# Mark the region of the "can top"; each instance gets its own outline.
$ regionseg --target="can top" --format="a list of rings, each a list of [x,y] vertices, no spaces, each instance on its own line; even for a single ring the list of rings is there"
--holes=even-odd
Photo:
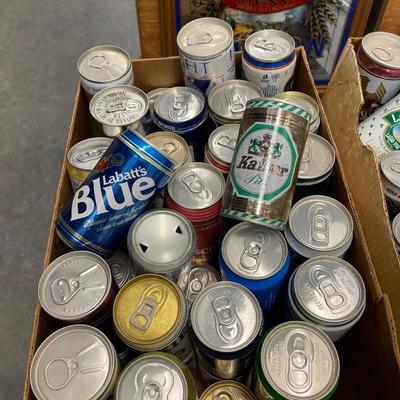
[[[309,132],[305,145],[298,173],[298,178],[304,180],[310,180],[319,178],[327,174],[331,171],[335,163],[335,152],[331,144],[325,139],[319,135],[310,133]]]
[[[361,45],[365,53],[374,61],[384,66],[396,69],[400,69],[400,37],[395,34],[387,32],[372,32],[364,36]]]
[[[137,395],[141,398],[146,399],[161,396],[160,398],[164,398],[164,392],[168,399],[181,400],[185,400],[189,399],[189,388],[184,373],[176,362],[174,357],[162,352],[148,353],[138,357],[128,364],[122,372],[119,378],[116,386],[115,395],[115,400],[132,400],[132,395]]]
[[[199,294],[192,307],[191,314],[191,323],[195,334],[199,341],[207,347],[215,351],[222,353],[231,353],[244,349],[253,342],[259,333],[262,327],[262,312],[259,303],[253,294],[246,288],[240,284],[228,281],[214,283],[209,286]]]
[[[197,162],[193,162],[184,165],[176,169],[172,175],[168,183],[168,192],[173,201],[183,207],[190,209],[205,209],[215,204],[221,199],[224,192],[225,184],[225,180],[222,174],[214,168],[208,164]]]
[[[132,347],[140,351],[146,351],[163,349],[171,343],[183,329],[186,322],[187,308],[183,295],[179,288],[171,281],[163,276],[151,274],[144,274],[131,279],[118,293],[115,300],[113,308],[113,318],[114,324],[119,335]]]
[[[231,26],[226,22],[218,18],[206,17],[192,20],[181,28],[177,36],[177,43],[179,51],[191,58],[200,60],[212,58],[218,55],[231,46],[233,41],[233,32]]]
[[[96,254],[88,251],[72,251],[61,256],[54,260],[44,271],[40,279],[38,287],[38,295],[40,304],[47,313],[55,318],[67,321],[77,321],[87,318],[98,306],[104,302],[110,292],[112,283],[112,278],[110,270],[106,261]]]
[[[135,273],[133,267],[132,263],[130,259],[124,252],[120,250],[116,250],[111,257],[107,259],[107,263],[109,266],[113,277],[116,284],[120,288],[128,281],[133,277]]]
[[[119,85],[103,89],[99,92],[91,99],[89,107],[92,117],[100,123],[104,125],[115,126],[126,126],[138,121],[146,114],[149,108],[149,102],[145,93],[139,88],[128,85]]]
[[[296,203],[292,208],[289,215],[289,226],[292,233],[296,239],[308,248],[323,252],[335,250],[349,243],[353,236],[353,221],[350,213],[343,204],[328,196],[316,195],[306,197]]]
[[[228,231],[223,240],[221,249],[223,258],[229,269],[238,275],[244,278],[254,280],[265,279],[275,274],[283,267],[288,255],[288,246],[283,236],[280,232],[247,222],[243,222],[236,225]]]
[[[288,33],[278,30],[268,29],[255,32],[248,37],[245,42],[245,50],[249,55],[257,60],[267,62],[280,61],[290,56],[295,50],[295,41]]]
[[[86,50],[79,58],[77,62],[77,68],[82,78],[97,83],[105,83],[117,80],[125,75],[131,67],[131,60],[129,54],[122,48],[112,45],[100,45]]]
[[[217,84],[210,92],[208,98],[208,104],[211,112],[218,116],[228,120],[241,122],[240,121],[246,108],[246,104],[248,100],[256,98],[263,97],[261,89],[251,82],[243,80],[236,79],[230,80]]]
[[[112,142],[112,138],[100,137],[94,137],[87,139],[83,140],[77,143],[71,147],[67,154],[68,162],[76,168],[83,170],[91,171],[96,165]]]
[[[397,151],[393,151],[386,154],[381,158],[380,164],[381,170],[384,176],[394,185],[400,188],[400,155]]]
[[[102,397],[110,385],[118,362],[115,350],[109,340],[102,332],[95,328],[87,325],[72,325],[59,329],[44,340],[36,352],[33,358],[30,371],[30,379],[32,390],[38,400],[62,400],[66,399],[83,400],[96,400]]]
[[[130,254],[135,263],[147,272],[161,274],[165,274],[182,269],[183,265],[190,261],[194,254],[196,245],[196,234],[193,226],[189,220],[178,212],[167,209],[148,210],[135,220],[129,231],[127,239],[127,243]]]
[[[300,306],[306,312],[308,319],[330,326],[343,325],[355,319],[364,309],[366,301],[365,285],[358,271],[349,263],[339,258],[326,256],[322,256],[309,259],[294,272],[293,289],[295,294],[295,298]]]
[[[227,125],[223,125],[215,129],[210,135],[208,141],[208,146],[209,150],[214,157],[219,161],[229,164],[233,161],[232,160],[239,133],[240,125],[238,124],[229,124]]]
[[[289,400],[298,400],[302,399],[313,400],[322,399],[333,391],[339,379],[340,367],[339,358],[334,345],[327,335],[310,323],[294,321],[284,323],[272,329],[265,338],[261,348],[261,369],[271,387],[281,396]]]
[[[392,225],[393,234],[397,243],[400,244],[400,213],[398,214],[397,214],[393,220]]]
[[[154,110],[154,106],[155,102],[161,93],[168,89],[169,88],[158,88],[148,92],[147,95],[149,102],[149,107],[152,114]]]
[[[201,395],[200,400],[256,400],[255,396],[250,391],[247,387],[240,383],[232,380],[222,380],[224,381],[217,382],[208,387]]]

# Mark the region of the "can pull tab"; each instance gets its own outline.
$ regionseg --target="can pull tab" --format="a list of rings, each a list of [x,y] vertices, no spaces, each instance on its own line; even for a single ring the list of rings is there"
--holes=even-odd
[[[178,148],[177,144],[171,141],[170,141],[163,143],[161,147],[160,145],[160,150],[164,152],[165,154],[170,155],[174,153],[178,150]]]
[[[393,53],[393,49],[390,47],[386,48],[379,46],[376,47],[370,50],[376,57],[382,61],[387,61],[385,62],[392,60],[394,57]]]
[[[182,94],[177,94],[179,95],[174,95],[172,106],[169,110],[169,116],[174,120],[178,120],[183,118],[187,114],[188,110],[188,103],[186,100],[186,96]]]
[[[161,364],[157,363],[150,363],[140,367],[138,370],[134,380],[134,398],[137,398],[141,400],[164,400],[171,399],[169,395],[174,384],[174,377],[171,371]]]
[[[217,139],[216,144],[229,149],[232,150],[234,150],[236,146],[237,140],[228,136],[229,135],[222,135]]]
[[[187,187],[189,191],[198,197],[204,200],[205,200],[209,199],[212,195],[211,190],[207,187],[205,182],[194,172],[189,172],[181,178],[182,183]]]
[[[225,89],[224,93],[227,103],[229,106],[231,112],[234,113],[243,113],[246,107],[246,99],[243,99],[239,92],[236,88],[231,88],[229,89]]]
[[[86,162],[94,160],[101,158],[104,153],[105,153],[106,149],[102,148],[104,149],[96,149],[89,151],[84,152],[78,155],[77,158],[78,161],[84,163],[82,162]]]
[[[210,400],[237,400],[238,398],[235,394],[230,391],[226,389],[220,389],[222,390],[217,390],[213,395],[212,399]]]
[[[268,53],[276,55],[283,53],[281,52],[286,50],[282,44],[269,41],[266,39],[259,39],[254,42],[254,46],[257,48],[261,49]]]
[[[213,38],[213,37],[210,33],[206,32],[201,32],[203,33],[193,34],[188,36],[187,39],[187,45],[190,46],[195,46],[201,44],[206,44],[211,42]]]
[[[256,232],[245,244],[242,254],[239,260],[241,267],[246,270],[252,272],[256,272],[260,264],[264,253],[270,242],[270,238],[267,239],[262,232]]]
[[[116,64],[113,64],[107,56],[101,53],[95,53],[89,58],[88,63],[89,67],[103,70],[107,73],[108,73],[110,77],[111,77],[115,76],[110,72],[112,71],[117,72],[121,74],[124,72],[124,68]]]
[[[319,244],[327,246],[329,243],[329,228],[331,224],[332,218],[330,214],[327,206],[323,203],[318,203],[313,205],[310,209],[309,213],[311,234],[311,239]]]
[[[142,108],[142,104],[138,101],[133,99],[130,99],[126,100],[122,100],[116,103],[110,103],[106,104],[106,112],[108,113],[112,113],[124,111],[131,111],[136,112],[141,110]]]

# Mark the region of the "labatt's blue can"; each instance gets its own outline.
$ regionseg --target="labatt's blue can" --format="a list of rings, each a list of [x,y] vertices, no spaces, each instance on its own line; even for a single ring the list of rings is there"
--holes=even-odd
[[[135,131],[128,130],[116,137],[89,176],[79,188],[56,220],[56,230],[58,235],[67,245],[76,250],[88,250],[108,258],[124,239],[133,220],[141,214],[151,202],[155,194],[166,185],[174,167],[174,162],[167,156],[152,145]]]
[[[248,288],[256,297],[266,315],[270,316],[276,299],[288,273],[290,261],[290,257],[287,244],[283,236],[280,232],[258,225],[247,222],[242,222],[229,230],[223,240],[220,253],[220,266],[223,278],[240,284]]]

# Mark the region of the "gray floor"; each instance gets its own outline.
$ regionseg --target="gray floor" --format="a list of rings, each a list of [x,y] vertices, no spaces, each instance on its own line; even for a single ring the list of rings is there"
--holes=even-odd
[[[0,400],[22,399],[22,392],[27,352],[36,301],[36,287],[41,271],[56,187],[59,176],[66,135],[70,119],[77,80],[76,61],[81,52],[91,46],[104,43],[118,44],[126,49],[134,58],[141,55],[133,0],[98,1],[94,0],[39,0],[35,1],[19,0],[8,1],[0,0],[0,131],[1,135],[0,154],[0,308]]]

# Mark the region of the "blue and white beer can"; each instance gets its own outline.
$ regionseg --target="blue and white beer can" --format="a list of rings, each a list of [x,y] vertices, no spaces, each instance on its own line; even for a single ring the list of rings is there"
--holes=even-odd
[[[174,167],[174,162],[135,131],[128,130],[115,138],[96,166],[59,215],[56,221],[56,230],[58,235],[67,245],[76,250],[88,250],[108,258],[125,238],[133,220],[143,213],[158,191],[166,185]]]

